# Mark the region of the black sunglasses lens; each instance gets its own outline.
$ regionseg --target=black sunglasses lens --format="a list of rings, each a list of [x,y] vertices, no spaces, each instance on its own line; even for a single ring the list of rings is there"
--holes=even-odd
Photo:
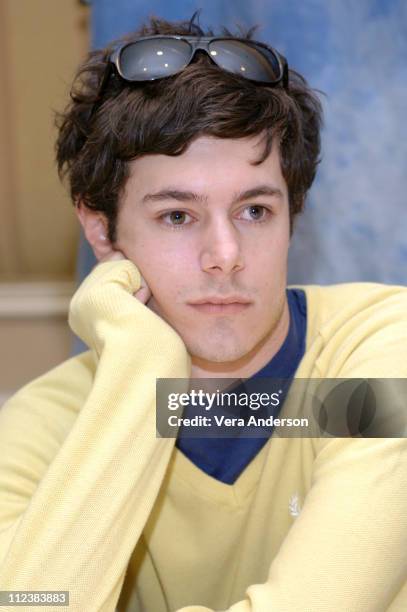
[[[120,69],[124,78],[131,81],[143,81],[166,77],[175,74],[184,68],[188,63],[191,53],[191,47],[186,41],[175,39],[163,39],[157,40],[141,40],[130,44],[121,51],[119,58]]]
[[[220,40],[216,41],[212,41],[209,46],[209,52],[211,56],[217,64],[224,69],[235,74],[238,74],[248,79],[254,80],[266,83],[272,83],[280,80],[282,76],[280,64],[277,57],[272,51],[252,43],[248,44],[240,41],[228,40]]]

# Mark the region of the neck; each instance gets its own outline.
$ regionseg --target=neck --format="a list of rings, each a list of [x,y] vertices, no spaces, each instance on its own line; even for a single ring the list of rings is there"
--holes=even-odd
[[[192,364],[191,374],[191,378],[249,378],[257,372],[269,362],[279,350],[286,339],[289,328],[290,319],[289,310],[287,299],[285,299],[281,315],[278,322],[269,334],[262,340],[248,353],[238,360],[229,362],[211,362],[192,356],[191,360]]]

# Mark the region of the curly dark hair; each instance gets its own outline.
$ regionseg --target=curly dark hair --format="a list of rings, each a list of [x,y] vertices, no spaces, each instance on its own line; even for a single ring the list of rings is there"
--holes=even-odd
[[[197,53],[193,62],[180,73],[162,80],[139,83],[129,83],[120,78],[110,79],[100,100],[98,96],[110,54],[117,43],[131,40],[138,37],[158,34],[214,36],[212,29],[204,31],[195,21],[199,11],[188,21],[170,22],[154,16],[136,31],[112,43],[104,49],[92,51],[76,73],[71,91],[69,103],[64,112],[56,114],[56,124],[59,132],[56,144],[56,157],[60,179],[68,177],[71,197],[74,205],[80,201],[91,209],[103,213],[107,219],[109,240],[114,244],[116,240],[116,223],[120,198],[129,175],[129,162],[145,154],[181,155],[196,137],[206,135],[222,138],[242,138],[265,133],[264,150],[260,159],[253,163],[258,164],[265,160],[271,151],[273,136],[280,138],[280,156],[282,171],[288,187],[290,210],[290,232],[294,216],[303,210],[305,196],[314,179],[320,151],[320,131],[322,123],[322,106],[316,94],[298,72],[289,69],[289,88],[258,85],[240,76],[223,71],[205,53]],[[257,25],[246,31],[238,26],[239,32],[234,34],[224,27],[220,35],[251,39]]]

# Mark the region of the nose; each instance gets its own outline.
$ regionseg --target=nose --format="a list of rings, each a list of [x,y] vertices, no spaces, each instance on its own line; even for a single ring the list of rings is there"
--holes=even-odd
[[[241,237],[237,229],[233,224],[231,220],[222,218],[215,221],[207,227],[203,242],[201,253],[201,269],[213,275],[225,275],[242,270],[244,265],[241,241]]]

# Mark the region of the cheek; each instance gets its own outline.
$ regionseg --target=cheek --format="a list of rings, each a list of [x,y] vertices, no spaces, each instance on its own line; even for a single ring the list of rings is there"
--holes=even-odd
[[[259,278],[267,279],[268,284],[273,284],[273,280],[280,276],[281,273],[285,271],[287,263],[289,240],[284,231],[267,234],[259,240],[252,240],[246,246],[246,261],[249,265],[252,273]]]
[[[253,246],[251,250],[246,269],[245,280],[248,286],[252,288],[257,295],[258,299],[258,308],[264,311],[272,311],[281,300],[285,293],[287,278],[287,261],[288,245],[287,241],[281,239],[281,236],[276,236],[274,240],[271,236],[269,240]]]
[[[175,303],[179,295],[184,293],[193,275],[193,258],[187,249],[177,248],[169,248],[168,244],[163,244],[161,240],[161,244],[153,245],[151,242],[147,244],[142,242],[138,243],[138,248],[133,249],[131,258],[138,267],[150,288],[155,299],[162,307],[171,303]]]

